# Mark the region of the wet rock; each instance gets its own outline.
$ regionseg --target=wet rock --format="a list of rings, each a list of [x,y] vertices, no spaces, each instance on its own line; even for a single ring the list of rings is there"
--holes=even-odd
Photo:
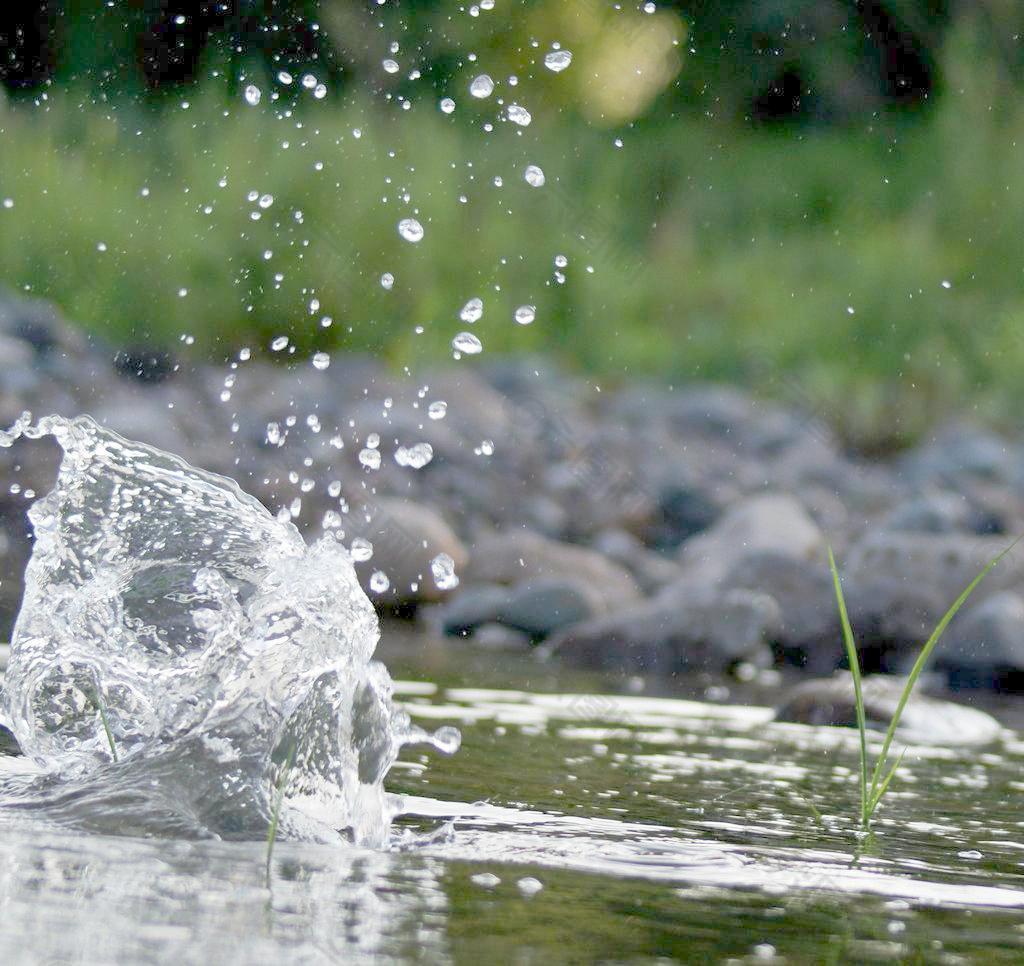
[[[636,583],[626,570],[593,550],[549,539],[521,529],[481,537],[470,547],[470,560],[465,572],[468,581],[505,584],[516,584],[526,579],[550,578],[572,578],[586,593],[595,611],[601,613],[635,602],[640,596]]]
[[[642,592],[649,595],[682,577],[682,570],[676,562],[661,554],[650,550],[636,537],[627,531],[615,529],[603,531],[597,535],[593,543],[593,548],[630,572]]]
[[[952,603],[989,561],[1006,549],[1010,541],[1002,537],[904,532],[875,533],[854,544],[839,566],[855,631],[867,641],[898,647],[923,643]],[[1021,582],[1016,552],[1003,560],[976,590],[971,603],[977,603],[999,590]]]
[[[900,742],[957,747],[986,744],[996,739],[1002,730],[1000,724],[986,713],[948,701],[926,696],[914,691],[903,713],[897,733]],[[840,672],[831,677],[802,682],[789,691],[776,710],[776,720],[814,725],[857,727],[853,677],[847,672]],[[863,678],[862,686],[868,728],[883,732],[887,729],[898,704],[905,683],[903,679],[876,675]]]
[[[144,347],[134,347],[120,350],[116,353],[113,361],[114,369],[120,374],[143,383],[159,383],[171,378],[178,370],[178,365],[173,355],[168,352]]]
[[[821,560],[809,561],[771,550],[754,552],[740,560],[725,577],[722,585],[732,588],[744,588],[768,594],[779,604],[780,618],[772,642],[785,661],[815,673],[829,673],[838,666],[843,656],[842,633],[831,575],[827,564]]]
[[[986,687],[1018,691],[1024,684],[1024,597],[1014,591],[1001,591],[965,610],[955,618],[935,649],[933,660],[935,666],[948,672],[950,683],[955,687]]]
[[[7,726],[0,724],[0,756],[10,756],[8,757],[20,756],[23,754],[19,744],[13,733]]]
[[[474,585],[456,595],[440,611],[437,618],[445,634],[464,636],[477,633],[480,627],[488,624],[499,625],[521,632],[534,641],[539,641],[564,628],[596,616],[593,595],[576,581],[565,578],[550,577],[524,581],[510,588],[494,584]]]
[[[752,497],[728,509],[710,529],[684,542],[678,558],[687,578],[709,585],[720,582],[745,557],[758,552],[771,551],[778,555],[800,560],[824,559],[825,541],[821,530],[798,501],[788,495],[771,493]]]
[[[974,506],[964,493],[941,491],[914,496],[898,505],[883,522],[882,529],[929,533],[937,534],[959,532],[982,534],[997,534],[1005,531],[1005,523],[995,512]]]
[[[43,357],[63,352],[79,360],[90,351],[89,341],[82,332],[68,323],[53,304],[39,299],[26,299],[4,292],[0,297],[0,332],[26,343],[38,356]]]
[[[964,478],[1007,483],[1020,480],[1020,452],[999,437],[979,427],[965,423],[958,423],[943,427],[929,442],[910,453],[901,461],[901,468],[908,477],[920,482],[927,481],[957,488]]]
[[[524,632],[502,624],[488,623],[477,627],[472,635],[473,643],[482,648],[498,651],[516,651],[520,652],[529,649],[531,642],[531,636]]]
[[[494,584],[474,584],[462,587],[437,611],[436,618],[442,631],[446,634],[456,636],[467,636],[481,626],[498,621],[510,596],[509,588]]]
[[[570,628],[551,640],[549,650],[569,664],[618,672],[668,674],[691,670],[722,671],[742,662],[765,666],[772,660],[767,644],[779,620],[779,606],[767,595],[745,590],[732,590],[721,593],[701,588],[676,589],[670,594],[664,593],[655,599]]]
[[[349,514],[346,542],[357,536],[370,541],[374,545],[371,560],[355,565],[361,582],[368,590],[371,575],[379,570],[388,576],[389,586],[384,593],[371,593],[371,599],[382,604],[413,604],[441,600],[448,591],[438,587],[431,570],[431,561],[440,554],[446,554],[453,559],[456,575],[461,581],[468,556],[465,546],[444,519],[433,509],[410,501],[396,498],[380,498]],[[371,516],[370,522],[365,524],[365,513]]]

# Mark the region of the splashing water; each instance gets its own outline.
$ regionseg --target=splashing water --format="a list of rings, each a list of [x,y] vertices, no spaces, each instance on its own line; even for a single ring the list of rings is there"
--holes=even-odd
[[[379,634],[375,612],[357,581],[349,554],[332,535],[308,547],[292,524],[280,521],[228,479],[193,468],[175,456],[122,438],[84,416],[69,420],[52,416],[35,423],[25,413],[9,431],[0,433],[0,446],[51,434],[64,451],[56,485],[28,511],[35,535],[3,693],[6,721],[35,768],[0,780],[0,806],[41,808],[58,821],[123,833],[242,838],[265,835],[280,782],[285,782],[278,834],[308,840],[384,845],[402,802],[384,791],[383,781],[403,743],[428,740],[447,753],[459,747],[458,731],[446,727],[429,736],[390,704],[391,681],[382,665],[371,660]]]

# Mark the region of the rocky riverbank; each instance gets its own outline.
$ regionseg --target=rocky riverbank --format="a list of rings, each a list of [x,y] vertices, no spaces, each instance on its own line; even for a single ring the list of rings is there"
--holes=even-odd
[[[900,672],[963,586],[1024,528],[1024,439],[1007,440],[967,423],[944,426],[914,449],[883,463],[847,454],[813,414],[768,404],[727,386],[629,384],[611,390],[560,372],[542,360],[467,358],[408,377],[364,355],[287,361],[288,349],[252,346],[219,365],[196,362],[186,344],[179,355],[125,351],[92,343],[45,303],[0,297],[0,419],[9,424],[22,411],[90,414],[105,425],[228,476],[312,537],[328,526],[359,542],[362,576],[379,607],[490,648],[543,649],[566,663],[664,676],[689,670],[734,671],[792,664],[823,675],[840,665],[842,647],[826,559],[827,544],[836,548],[854,625],[867,650],[868,669]],[[951,686],[1024,690],[1024,549],[1003,560],[952,626],[934,662]],[[0,454],[0,613],[8,628],[16,610],[30,544],[25,509],[52,481],[57,458],[46,443],[25,443]]]

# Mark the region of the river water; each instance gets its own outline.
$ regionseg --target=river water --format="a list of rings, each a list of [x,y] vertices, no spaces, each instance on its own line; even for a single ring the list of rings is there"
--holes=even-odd
[[[416,746],[405,748],[387,783],[411,812],[396,823],[390,849],[280,841],[267,871],[265,842],[186,841],[70,832],[32,813],[6,812],[0,821],[0,902],[6,962],[330,963],[359,961],[490,962],[1019,962],[1024,955],[1024,823],[1018,806],[1024,757],[1020,713],[1011,701],[991,709],[1008,725],[997,742],[979,751],[912,746],[868,843],[854,834],[856,749],[853,731],[771,723],[764,706],[779,690],[694,679],[658,684],[569,673],[520,655],[491,654],[386,628],[380,651],[396,680],[396,698],[420,725],[460,727],[464,746],[451,758]]]

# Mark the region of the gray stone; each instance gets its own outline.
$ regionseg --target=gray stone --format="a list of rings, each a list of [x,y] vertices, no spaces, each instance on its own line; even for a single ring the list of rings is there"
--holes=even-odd
[[[854,544],[839,566],[855,631],[868,638],[894,645],[918,644],[926,640],[941,617],[964,589],[994,557],[1006,549],[1010,541],[1004,537],[898,532],[872,534]],[[979,602],[998,590],[1020,585],[1018,554],[1022,551],[1015,551],[998,565],[976,590],[971,602]]]
[[[660,553],[649,550],[639,539],[625,530],[613,529],[600,532],[593,542],[594,549],[630,572],[642,592],[649,595],[681,578],[682,570],[676,562]]]
[[[779,619],[778,605],[766,595],[746,590],[732,590],[721,593],[695,587],[685,591],[678,587],[670,594],[664,593],[655,599],[570,628],[551,639],[549,650],[573,665],[625,672],[668,674],[690,670],[723,671],[743,661],[764,666],[770,663],[771,655],[766,643],[773,633]]]
[[[725,577],[723,585],[730,588],[744,588],[768,594],[779,604],[781,616],[773,641],[785,660],[815,673],[829,673],[838,666],[843,656],[842,633],[831,574],[825,561],[806,561],[771,549],[753,553],[741,559]]]
[[[710,529],[685,541],[680,549],[679,560],[687,578],[706,584],[717,584],[745,557],[757,552],[769,551],[799,560],[823,559],[825,541],[821,530],[794,498],[784,494],[769,493],[753,497],[729,508]]]
[[[439,610],[436,615],[437,622],[445,634],[456,636],[467,636],[480,626],[498,621],[510,596],[510,590],[506,587],[493,584],[471,584],[460,588]]]
[[[525,632],[534,640],[541,640],[564,628],[584,621],[596,616],[592,594],[573,579],[550,577],[526,581],[516,585],[508,596],[498,616],[499,624]]]
[[[518,529],[484,536],[471,545],[470,556],[465,575],[467,580],[484,583],[516,584],[526,579],[555,577],[575,579],[590,599],[595,612],[602,613],[637,601],[640,595],[635,582],[626,570],[593,550],[549,539],[522,529]]]
[[[901,742],[957,747],[987,744],[999,736],[1002,726],[987,713],[951,702],[926,696],[915,691],[904,709],[896,735]],[[852,676],[847,672],[840,672],[831,677],[802,682],[789,691],[776,710],[776,720],[814,725],[856,727],[856,706]],[[886,731],[896,710],[905,683],[903,679],[876,675],[864,678],[862,684],[867,727],[877,731]]]
[[[1012,591],[1001,591],[965,610],[955,618],[935,649],[933,661],[935,666],[953,672],[958,681],[972,680],[976,683],[996,683],[1004,673],[1024,672],[1024,598]]]

